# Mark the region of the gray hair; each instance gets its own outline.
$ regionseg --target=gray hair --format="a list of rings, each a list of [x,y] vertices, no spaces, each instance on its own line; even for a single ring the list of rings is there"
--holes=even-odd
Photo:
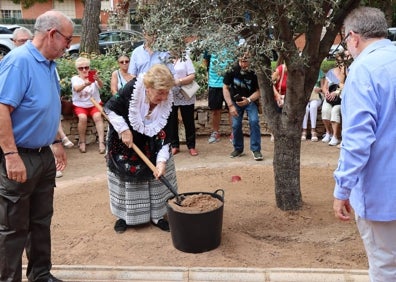
[[[28,35],[31,40],[33,37],[33,35],[31,31],[25,27],[21,27],[16,29],[15,29],[13,33],[13,39],[16,40],[18,36],[18,35],[23,34],[24,34]]]
[[[34,25],[34,29],[36,33],[40,33],[45,32],[53,28],[60,30],[61,30],[65,22],[66,21],[70,22],[74,28],[74,22],[67,16],[61,12],[59,11],[52,10],[46,12],[38,17]]]
[[[387,24],[384,13],[380,10],[376,8],[370,7],[361,7],[356,9],[355,9],[348,15],[344,21],[344,25],[346,34],[352,31],[361,35],[364,39],[375,38],[385,38],[387,35]]]

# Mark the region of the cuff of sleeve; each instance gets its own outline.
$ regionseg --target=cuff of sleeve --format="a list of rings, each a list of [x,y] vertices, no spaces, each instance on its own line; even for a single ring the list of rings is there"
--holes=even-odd
[[[346,200],[349,199],[349,198],[351,191],[350,189],[340,187],[337,185],[336,184],[333,195],[336,199],[342,200]]]

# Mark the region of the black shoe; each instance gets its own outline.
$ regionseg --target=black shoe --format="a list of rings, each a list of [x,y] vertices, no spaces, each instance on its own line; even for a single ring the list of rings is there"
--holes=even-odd
[[[125,221],[126,220],[120,219],[118,219],[115,224],[114,226],[114,230],[118,233],[122,233],[126,231],[127,227],[127,225]]]
[[[169,224],[165,219],[160,219],[157,224],[153,223],[153,225],[161,229],[161,230],[169,232],[170,231]]]
[[[48,279],[48,282],[63,282],[63,280],[61,280],[55,277],[51,274],[50,275]]]
[[[51,274],[49,274],[49,276],[47,280],[41,279],[35,281],[42,282],[63,282],[63,280],[61,280],[55,277]],[[33,280],[27,280],[30,282]]]

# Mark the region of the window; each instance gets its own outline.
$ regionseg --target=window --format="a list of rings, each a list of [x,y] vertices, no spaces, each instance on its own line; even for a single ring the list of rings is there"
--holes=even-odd
[[[12,18],[21,19],[22,17],[22,15],[21,10],[1,10],[1,16],[3,19]]]

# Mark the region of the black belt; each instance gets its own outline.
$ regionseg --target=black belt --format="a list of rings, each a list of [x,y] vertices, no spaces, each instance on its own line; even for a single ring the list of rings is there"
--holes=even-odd
[[[49,149],[49,146],[43,146],[45,147],[36,148],[32,149],[34,148],[29,148],[17,147],[18,152],[21,153],[39,153],[47,149]]]

